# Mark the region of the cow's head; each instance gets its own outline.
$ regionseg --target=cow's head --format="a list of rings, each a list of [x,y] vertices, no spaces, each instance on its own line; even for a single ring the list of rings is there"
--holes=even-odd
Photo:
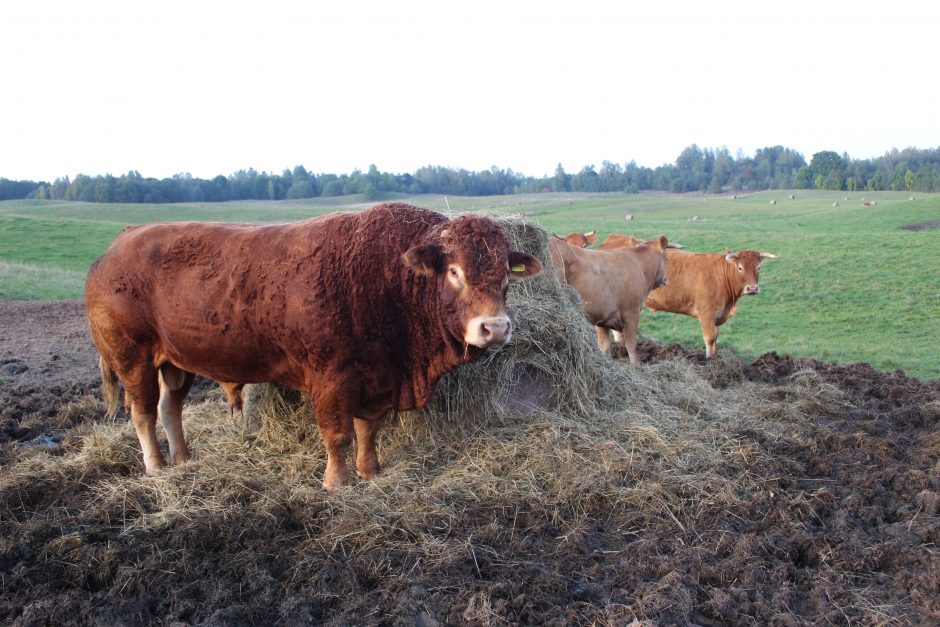
[[[510,277],[522,278],[536,275],[541,269],[541,263],[531,254],[510,250],[504,231],[494,222],[486,218],[467,215],[445,222],[436,242],[413,247],[403,254],[404,263],[416,272],[437,279],[441,303],[442,322],[450,334],[459,339],[465,344],[482,348],[508,342],[512,333],[511,323],[504,306]]]
[[[567,243],[574,246],[582,248],[587,248],[592,245],[597,241],[596,230],[584,233],[574,232],[562,237],[555,235]]]
[[[766,258],[777,259],[778,257],[772,253],[744,250],[746,251],[730,252],[726,253],[725,260],[733,266],[732,275],[739,286],[743,295],[755,295],[760,292],[759,275],[762,260]]]

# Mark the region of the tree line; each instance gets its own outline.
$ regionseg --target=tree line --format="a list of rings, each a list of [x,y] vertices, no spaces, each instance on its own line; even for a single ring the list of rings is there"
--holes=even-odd
[[[480,172],[434,166],[422,167],[412,174],[381,173],[375,165],[347,174],[313,174],[300,165],[277,174],[248,169],[206,180],[181,173],[165,179],[145,178],[136,170],[117,177],[110,175],[63,177],[49,182],[17,181],[0,178],[0,200],[25,198],[112,203],[220,202],[234,200],[276,200],[361,194],[367,199],[380,199],[385,192],[479,196],[563,191],[636,193],[648,191],[721,193],[783,189],[813,189],[859,191],[900,190],[926,192],[940,191],[940,149],[894,149],[879,158],[857,159],[831,151],[816,152],[808,163],[798,151],[780,146],[760,148],[750,157],[739,151],[732,156],[727,148],[703,149],[693,144],[683,150],[674,162],[654,168],[639,166],[633,161],[623,164],[603,160],[601,167],[585,166],[577,173],[567,173],[559,163],[552,176],[528,177],[508,169],[492,168]]]

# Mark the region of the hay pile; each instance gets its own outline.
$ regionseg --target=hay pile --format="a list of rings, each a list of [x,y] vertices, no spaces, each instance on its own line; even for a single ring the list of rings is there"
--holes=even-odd
[[[144,477],[134,429],[126,421],[102,422],[102,405],[93,398],[64,410],[88,416],[84,425],[66,433],[59,448],[17,451],[0,474],[0,622],[40,623],[371,624],[626,624],[635,619],[672,623],[924,620],[931,615],[930,580],[914,579],[928,562],[878,562],[889,582],[870,572],[888,545],[871,554],[873,540],[832,550],[832,528],[815,531],[824,504],[838,501],[833,483],[802,482],[823,454],[843,455],[857,439],[851,428],[813,425],[846,411],[846,397],[812,370],[798,370],[779,386],[749,382],[738,362],[721,358],[704,367],[679,359],[641,367],[615,362],[601,354],[575,294],[546,271],[537,278],[512,284],[509,305],[515,330],[511,344],[445,377],[429,410],[389,418],[377,445],[383,469],[378,478],[329,494],[320,489],[326,458],[311,412],[304,403],[266,386],[248,395],[262,429],[250,434],[219,397],[185,409],[184,423],[195,458],[154,478]],[[534,254],[550,269],[544,230],[516,218],[501,218],[515,246]],[[927,439],[908,450],[940,451],[940,438]],[[909,584],[896,587],[899,575],[910,575]],[[865,455],[881,455],[872,444]]]

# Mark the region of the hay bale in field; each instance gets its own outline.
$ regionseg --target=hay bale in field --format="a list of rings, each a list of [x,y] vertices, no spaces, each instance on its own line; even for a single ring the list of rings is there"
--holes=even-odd
[[[538,277],[511,283],[506,306],[513,323],[513,337],[509,344],[491,350],[479,361],[459,367],[442,378],[426,412],[435,416],[456,419],[487,417],[546,410],[582,415],[623,402],[631,394],[633,371],[610,359],[599,350],[594,329],[584,316],[579,295],[569,286],[560,284],[552,271],[547,247],[548,235],[544,229],[518,215],[491,215],[505,229],[513,249],[532,253],[543,263],[543,271]],[[246,387],[246,411],[252,429],[261,426],[282,430],[285,417],[305,434],[313,423],[311,408],[298,410],[299,396],[274,386],[264,384]],[[309,416],[299,421],[296,411],[305,411]],[[276,420],[269,419],[273,409]]]

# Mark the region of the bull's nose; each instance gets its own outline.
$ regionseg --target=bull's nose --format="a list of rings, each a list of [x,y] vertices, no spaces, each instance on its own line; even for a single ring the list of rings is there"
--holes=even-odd
[[[759,293],[760,289],[759,284],[750,284],[745,286],[744,290],[744,294],[749,295],[754,295]]]
[[[479,334],[482,340],[488,345],[505,343],[508,339],[511,329],[511,324],[508,317],[495,317],[485,319],[480,322]]]

